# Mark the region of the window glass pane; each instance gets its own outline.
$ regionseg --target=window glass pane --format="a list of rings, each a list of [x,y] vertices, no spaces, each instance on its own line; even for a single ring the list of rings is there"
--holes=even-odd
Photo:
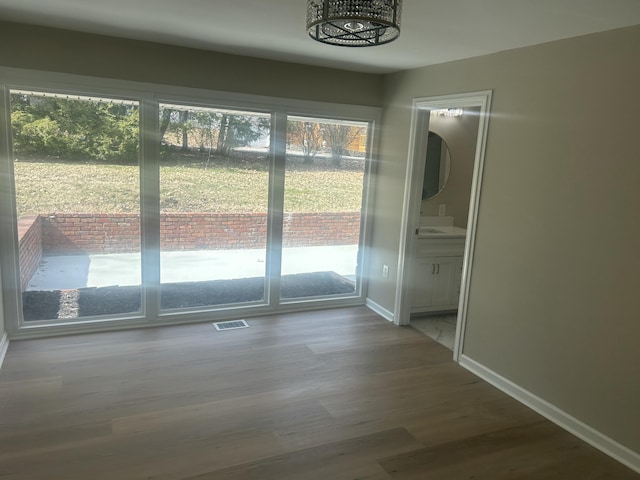
[[[261,303],[265,301],[265,273],[269,176],[269,153],[270,115],[248,112],[163,104],[160,110],[161,147],[160,182],[161,309],[192,309],[231,304]]]
[[[368,127],[367,123],[297,117],[289,117],[287,128],[287,142],[285,178],[281,299],[292,299],[354,295],[357,291],[357,274],[362,198]]]
[[[126,100],[95,98],[13,90],[11,94],[11,120],[14,163],[15,196],[18,224],[20,281],[24,321],[67,319],[108,315],[123,316],[141,312],[140,224],[139,171],[138,161],[139,141],[139,120],[138,103]]]

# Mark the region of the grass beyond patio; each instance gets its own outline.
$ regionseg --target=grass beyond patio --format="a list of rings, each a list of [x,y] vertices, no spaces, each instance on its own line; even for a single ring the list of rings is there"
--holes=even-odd
[[[56,212],[99,213],[134,213],[139,211],[139,170],[137,166],[92,162],[52,160],[18,159],[14,164],[18,217],[28,214],[43,214]],[[161,162],[161,209],[166,212],[266,212],[268,193],[268,161],[263,157],[254,156],[209,158],[205,155],[174,155]],[[318,158],[311,166],[295,158],[287,161],[285,212],[344,212],[360,210],[363,179],[362,164],[346,162],[342,167],[336,168],[328,161]]]

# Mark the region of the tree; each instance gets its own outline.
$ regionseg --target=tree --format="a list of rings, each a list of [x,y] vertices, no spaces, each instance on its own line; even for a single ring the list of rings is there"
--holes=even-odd
[[[290,145],[295,145],[301,148],[304,158],[304,163],[312,163],[317,153],[321,150],[323,143],[323,133],[319,123],[303,121],[291,120],[287,126],[287,143]]]
[[[165,135],[172,120],[172,116],[176,111],[170,108],[162,107],[160,110],[160,137],[161,141],[164,140]]]
[[[112,102],[106,99],[100,101],[62,98],[22,94],[11,94],[11,117],[14,151],[17,155],[28,154],[62,157],[67,160],[84,159],[103,161],[133,161],[137,159],[139,139],[139,115],[137,105],[133,104]]]
[[[161,141],[167,145],[171,145],[178,142],[181,146],[181,150],[186,151],[189,147],[189,133],[192,127],[190,124],[190,112],[186,110],[161,107],[160,120],[160,134]]]
[[[139,140],[139,112],[137,104],[104,100],[53,97],[44,95],[12,94],[11,98],[13,143],[15,153],[62,157],[68,160],[131,161],[137,159]],[[161,107],[159,125],[161,142],[169,143],[167,136],[186,150],[197,144],[201,150],[208,148],[210,152],[216,144],[219,153],[227,154],[234,148],[247,145],[263,136],[270,126],[270,118],[265,116],[233,114],[222,111]]]
[[[194,135],[200,151],[203,152],[207,150],[211,151],[214,145],[217,141],[218,135],[220,128],[220,114],[214,112],[204,111],[196,111],[192,113]]]
[[[258,117],[250,115],[234,115],[223,113],[221,117],[217,143],[217,151],[222,154],[228,155],[233,148],[249,145],[263,136],[266,131],[270,128],[270,118]]]
[[[221,154],[227,155],[235,148],[248,145],[263,136],[270,126],[270,119],[266,117],[258,117],[254,115],[238,115],[216,110],[177,110],[164,107],[161,111],[160,125],[161,137],[165,142],[170,143],[166,138],[166,134],[172,134],[170,138],[181,144],[184,151],[190,145],[198,145],[199,151],[214,150]]]
[[[186,110],[181,112],[180,120],[181,122],[182,144],[182,150],[187,152],[189,145],[189,140],[188,142],[189,132],[192,128],[189,124],[189,111]]]
[[[349,125],[333,124],[326,124],[323,128],[323,137],[327,143],[331,153],[331,157],[332,161],[335,166],[340,166],[344,155],[348,152],[348,147],[363,134],[364,128]]]

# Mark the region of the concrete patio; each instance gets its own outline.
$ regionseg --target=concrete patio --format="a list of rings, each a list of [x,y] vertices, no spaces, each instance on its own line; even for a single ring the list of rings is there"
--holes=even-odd
[[[137,285],[141,284],[140,261],[140,253],[122,254],[69,255],[61,256],[46,256],[41,259],[38,270],[34,273],[27,287],[27,291],[62,290],[95,287]],[[161,253],[161,283],[167,283],[246,278],[265,276],[265,249],[244,249],[242,250],[221,250],[175,251]],[[326,271],[332,271],[351,280],[355,279],[355,274],[358,245],[341,245],[335,246],[295,247],[283,249],[282,275]]]

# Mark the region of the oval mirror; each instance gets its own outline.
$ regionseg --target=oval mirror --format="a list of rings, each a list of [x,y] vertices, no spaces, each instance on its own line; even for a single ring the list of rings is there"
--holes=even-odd
[[[450,153],[447,145],[444,140],[440,136],[433,132],[429,131],[428,136],[427,150],[424,177],[422,196],[423,201],[434,197],[443,190],[446,184],[450,170]]]

